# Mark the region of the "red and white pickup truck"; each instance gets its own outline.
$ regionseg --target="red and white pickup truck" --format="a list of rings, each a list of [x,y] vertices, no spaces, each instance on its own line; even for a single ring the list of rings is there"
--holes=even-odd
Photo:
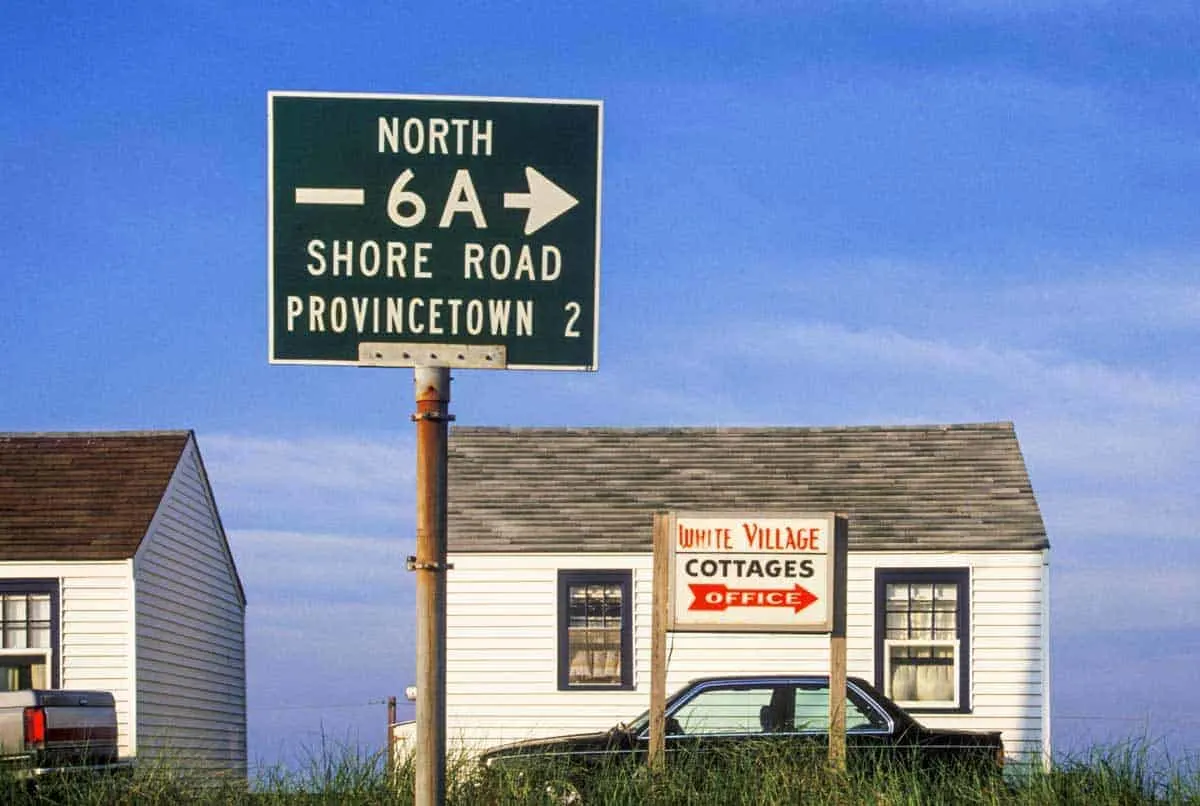
[[[132,770],[131,762],[119,760],[117,721],[113,695],[105,691],[27,689],[0,693],[0,765],[10,775],[20,778],[36,778],[56,773],[118,772]]]

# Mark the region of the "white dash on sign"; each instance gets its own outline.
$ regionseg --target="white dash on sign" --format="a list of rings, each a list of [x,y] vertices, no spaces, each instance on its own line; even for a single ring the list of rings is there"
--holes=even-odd
[[[361,188],[311,188],[297,187],[295,191],[295,204],[346,205],[360,206],[365,203],[365,191]]]

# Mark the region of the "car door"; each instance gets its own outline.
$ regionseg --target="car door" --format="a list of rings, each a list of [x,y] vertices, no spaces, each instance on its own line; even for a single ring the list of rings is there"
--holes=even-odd
[[[793,687],[785,680],[744,682],[722,681],[701,686],[687,697],[673,704],[666,714],[665,748],[669,758],[684,752],[697,752],[716,756],[722,751],[777,744],[786,739],[785,722]],[[648,744],[648,732],[643,732],[638,743],[644,747]]]
[[[881,708],[850,684],[846,691],[844,708],[846,721],[845,729],[848,764],[871,766],[882,756],[890,755],[895,744],[893,720]],[[827,752],[829,740],[829,685],[826,679],[814,679],[799,682],[795,685],[791,726],[798,739],[797,747],[808,749],[816,746]]]

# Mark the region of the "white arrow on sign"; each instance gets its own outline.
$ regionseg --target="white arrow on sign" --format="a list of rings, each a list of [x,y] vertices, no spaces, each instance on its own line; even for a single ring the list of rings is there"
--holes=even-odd
[[[530,235],[577,205],[578,200],[532,167],[525,167],[525,173],[529,189],[529,193],[504,193],[504,208],[528,209],[528,213],[524,229],[524,235]]]

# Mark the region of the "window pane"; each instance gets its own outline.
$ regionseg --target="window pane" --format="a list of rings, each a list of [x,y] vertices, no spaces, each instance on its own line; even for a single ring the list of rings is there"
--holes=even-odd
[[[622,585],[603,583],[581,583],[567,588],[568,607],[567,652],[567,684],[572,685],[622,685],[621,633],[623,606]]]
[[[953,583],[939,583],[936,587],[936,598],[943,601],[956,603],[957,599],[957,585]]]
[[[0,691],[11,691],[34,688],[47,688],[48,684],[46,660],[44,656],[24,656],[14,657],[0,657]]]
[[[796,688],[795,699],[794,726],[796,731],[812,731],[827,732],[829,725],[829,691],[827,686],[818,688]]]
[[[890,678],[887,682],[891,698],[901,702],[953,702],[955,698],[954,683],[954,647],[942,645],[908,645],[902,646],[890,645],[888,649],[890,665]]]
[[[908,621],[907,614],[902,613],[900,614],[888,613],[886,616],[886,622],[887,638],[898,639],[909,638]]]
[[[885,617],[886,638],[893,639],[914,638],[957,639],[957,585],[953,583],[937,583],[907,584],[893,583],[887,585],[887,601]]]
[[[39,620],[46,621],[50,621],[50,605],[51,603],[49,594],[31,595],[28,600],[29,602],[29,619],[35,621]]]
[[[773,689],[768,687],[748,689],[710,689],[700,693],[674,711],[671,716],[686,735],[767,733],[772,725],[770,717]]]
[[[47,665],[42,658],[30,665],[30,688],[48,688],[50,684],[47,675]]]
[[[25,621],[26,617],[26,597],[23,595],[7,595],[4,597],[3,616],[5,622]]]
[[[16,625],[6,624],[4,628],[4,648],[25,648],[28,646],[27,637],[27,628],[24,622]]]
[[[620,631],[600,629],[571,629],[568,633],[568,650],[570,661],[568,677],[570,683],[603,684],[620,684]]]

